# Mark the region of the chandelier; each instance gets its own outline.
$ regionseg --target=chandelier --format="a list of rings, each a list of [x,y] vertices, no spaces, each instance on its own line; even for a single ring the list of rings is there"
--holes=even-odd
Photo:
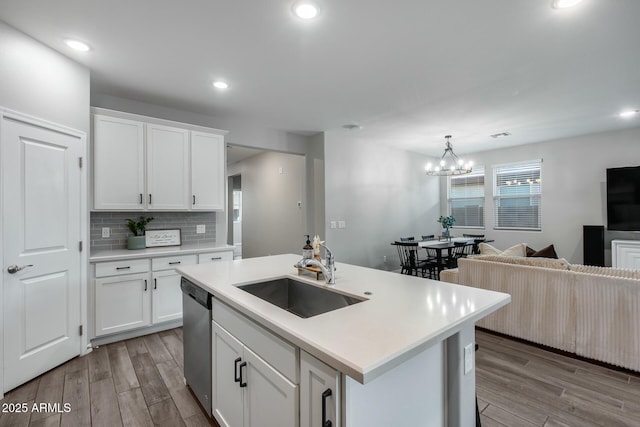
[[[451,135],[445,136],[446,141],[445,150],[439,163],[435,167],[429,162],[426,167],[426,174],[436,176],[451,176],[467,174],[472,172],[472,162],[466,162],[455,154],[454,154],[452,146],[450,142]]]

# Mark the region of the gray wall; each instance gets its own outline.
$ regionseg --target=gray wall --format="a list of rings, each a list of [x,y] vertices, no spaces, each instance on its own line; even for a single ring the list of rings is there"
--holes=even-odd
[[[582,225],[606,225],[606,168],[640,165],[640,128],[624,130],[596,134],[464,155],[478,165],[485,165],[485,230],[474,230],[469,232],[484,231],[488,238],[495,239],[494,246],[503,249],[523,241],[536,250],[553,243],[559,256],[573,263],[581,263],[583,258],[582,249]],[[492,165],[531,160],[542,158],[542,232],[531,231],[493,230],[493,190]],[[609,232],[609,238],[638,238],[638,233]],[[443,178],[441,211],[446,212],[446,185]],[[467,230],[454,228],[454,234],[461,234]],[[610,261],[610,250],[606,256]]]
[[[439,199],[439,179],[426,176],[423,169],[426,163],[435,159],[418,154],[374,144],[359,138],[357,132],[336,131],[325,133],[324,143],[325,151],[325,219],[327,244],[334,251],[337,260],[363,266],[385,269],[396,269],[399,263],[397,251],[389,244],[402,236],[413,235],[417,237],[423,234],[434,234],[438,231]],[[346,221],[346,229],[330,229],[330,221]]]
[[[310,234],[314,231],[305,231],[306,206],[304,202],[305,185],[305,156],[274,152],[266,152],[229,166],[228,175],[241,174],[243,198],[242,237],[243,258],[286,253],[301,253],[304,242],[303,234]],[[297,207],[298,200],[303,202],[302,208]],[[281,167],[283,173],[278,172]]]
[[[88,69],[7,25],[0,21],[0,93],[0,106],[73,128],[89,134],[90,73]]]
[[[306,206],[306,216],[305,229],[312,235],[318,234],[322,238],[326,235],[325,224],[325,193],[324,183],[325,179],[324,162],[324,132],[309,138],[307,154],[305,159],[306,175],[306,188],[305,192]]]
[[[126,249],[127,237],[132,234],[127,227],[127,218],[136,219],[141,216],[155,218],[147,226],[147,230],[158,229],[181,229],[182,245],[195,244],[216,243],[216,212],[92,212],[90,229],[91,249],[92,254],[100,250]],[[110,238],[101,238],[102,227],[110,227]],[[196,234],[196,226],[200,224],[205,225],[205,234]]]

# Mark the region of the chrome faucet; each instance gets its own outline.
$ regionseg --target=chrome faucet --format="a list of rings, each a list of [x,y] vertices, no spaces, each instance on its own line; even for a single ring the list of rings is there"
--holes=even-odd
[[[320,246],[324,247],[326,252],[326,264],[323,264],[319,261],[313,258],[309,259],[301,259],[295,266],[299,268],[306,267],[315,267],[319,268],[322,272],[325,279],[326,283],[330,285],[335,284],[335,262],[333,254],[327,246],[321,243]]]

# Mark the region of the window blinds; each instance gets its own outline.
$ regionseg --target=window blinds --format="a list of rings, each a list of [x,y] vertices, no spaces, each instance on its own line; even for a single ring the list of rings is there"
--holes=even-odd
[[[484,167],[474,167],[470,174],[449,177],[449,214],[456,219],[455,226],[462,227],[484,227]]]
[[[494,229],[512,229],[541,230],[541,159],[524,163],[496,166],[494,168]]]

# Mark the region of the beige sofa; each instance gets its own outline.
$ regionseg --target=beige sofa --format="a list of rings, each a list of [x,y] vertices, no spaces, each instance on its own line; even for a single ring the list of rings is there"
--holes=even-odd
[[[478,322],[478,326],[494,331],[576,354],[585,357],[630,369],[640,372],[640,271],[595,267],[569,264],[563,260],[492,256],[480,256],[458,260],[458,269],[443,271],[440,276],[443,281],[508,293],[513,297],[511,303]]]

